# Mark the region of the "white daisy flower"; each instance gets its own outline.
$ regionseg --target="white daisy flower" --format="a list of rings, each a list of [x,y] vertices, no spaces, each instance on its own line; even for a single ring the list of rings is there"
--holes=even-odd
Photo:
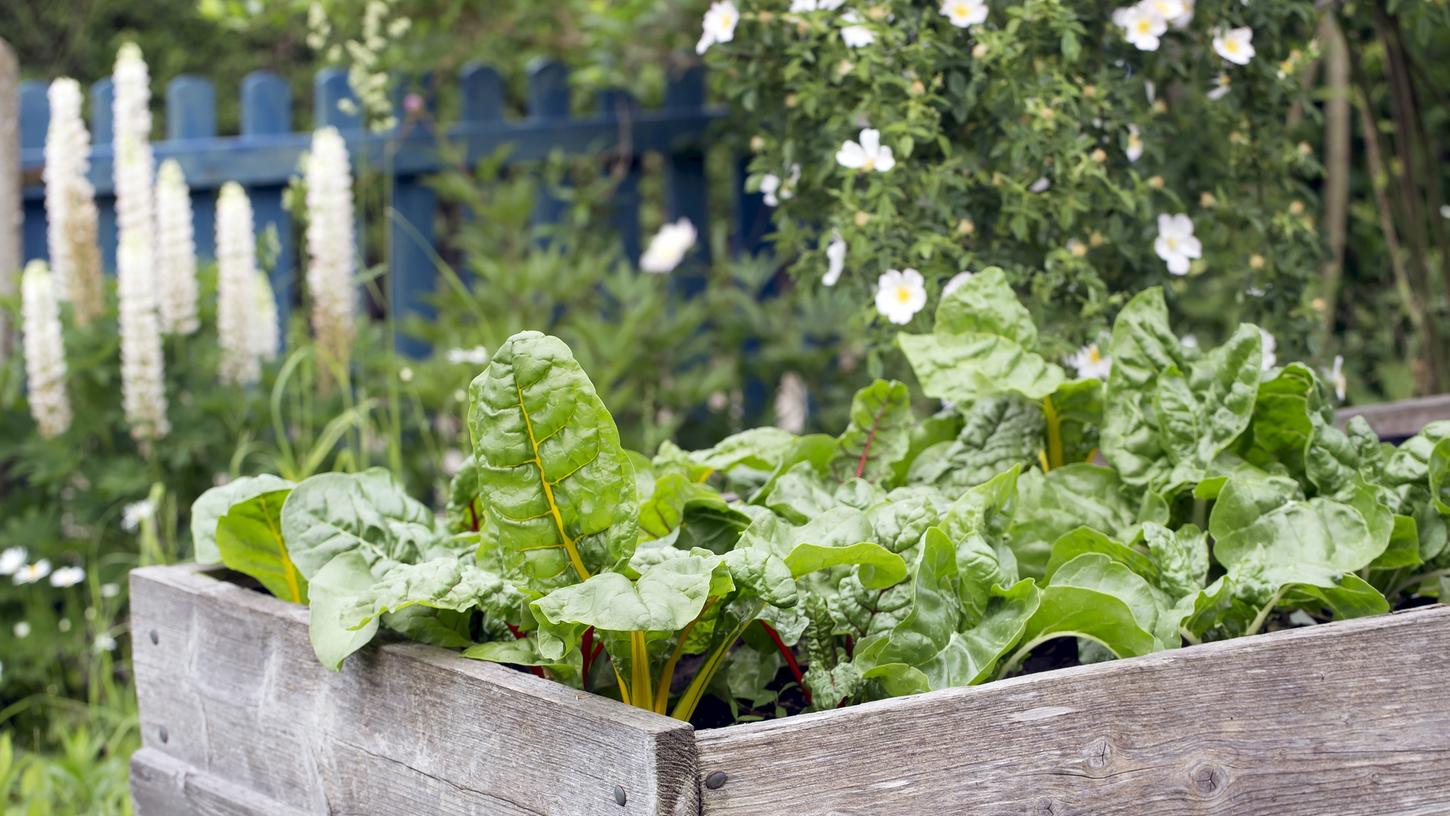
[[[734,3],[729,0],[723,0],[711,4],[703,19],[701,37],[696,46],[697,54],[703,55],[712,45],[732,41],[736,26],[739,20],[739,13]]]
[[[1168,271],[1172,274],[1181,276],[1187,274],[1192,259],[1200,258],[1202,254],[1201,242],[1194,236],[1194,226],[1192,220],[1185,214],[1168,215],[1161,213],[1158,217],[1159,233],[1154,245],[1155,253],[1167,263]]]
[[[649,245],[639,261],[641,269],[647,272],[662,274],[670,272],[679,265],[687,253],[696,243],[697,231],[691,222],[684,217],[673,223],[666,223],[652,238]]]
[[[1213,38],[1213,48],[1223,59],[1237,65],[1246,65],[1255,55],[1255,50],[1252,44],[1253,32],[1249,26],[1231,29],[1218,29]]]
[[[804,13],[816,11],[834,11],[844,4],[844,0],[792,0],[789,11],[793,13]]]
[[[35,583],[45,578],[51,571],[51,562],[46,559],[41,559],[35,562],[21,567],[13,574],[13,582],[17,585],[23,585]]]
[[[155,504],[147,498],[143,500],[125,505],[123,512],[121,524],[124,530],[132,532],[138,529],[142,522],[153,518],[155,511]]]
[[[827,287],[833,287],[839,280],[843,272],[847,249],[847,245],[839,232],[833,232],[832,238],[825,251],[828,263],[827,269],[822,278],[823,285]]]
[[[848,11],[840,16],[840,20],[847,24],[841,28],[841,36],[844,43],[847,47],[855,48],[867,46],[873,44],[877,38],[874,31],[864,24],[859,14],[853,11]]]
[[[988,15],[988,6],[981,0],[944,0],[940,7],[940,14],[947,17],[952,26],[965,29],[985,21]]]
[[[101,596],[106,599],[112,599],[118,597],[120,593],[120,588],[118,584],[114,583],[108,583],[101,585],[100,590]]]
[[[880,132],[872,128],[864,128],[859,135],[859,141],[846,140],[836,155],[837,163],[849,169],[857,169],[867,172],[874,171],[887,172],[894,168],[895,161],[892,149],[880,143]]]
[[[1112,362],[1111,357],[1104,354],[1097,343],[1091,343],[1084,346],[1068,358],[1067,362],[1075,369],[1079,378],[1091,378],[1101,380],[1106,380],[1111,370]]]
[[[879,277],[875,301],[877,310],[892,323],[902,325],[909,323],[915,314],[925,306],[927,297],[922,276],[917,270],[908,268],[903,270],[888,270]]]
[[[27,557],[27,552],[25,548],[17,546],[12,546],[0,552],[0,576],[7,576],[12,575],[16,572],[25,564]]]
[[[67,566],[56,569],[50,576],[50,582],[53,587],[64,588],[75,586],[85,579],[85,570],[77,566]]]

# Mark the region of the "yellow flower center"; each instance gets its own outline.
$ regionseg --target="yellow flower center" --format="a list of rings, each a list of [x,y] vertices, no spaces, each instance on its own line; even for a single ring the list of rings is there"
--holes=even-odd
[[[1233,39],[1227,39],[1224,43],[1224,47],[1225,51],[1235,54],[1239,52],[1240,46],[1237,40]]]
[[[959,3],[954,6],[954,14],[958,17],[966,17],[969,13],[969,6],[965,3]]]
[[[1100,349],[1095,344],[1088,347],[1088,360],[1092,363],[1099,363],[1102,359],[1102,355]]]
[[[898,302],[904,304],[910,301],[912,294],[911,289],[905,286],[898,286],[896,289],[896,295]]]
[[[726,13],[721,15],[720,20],[720,27],[727,30],[733,27],[735,21],[733,15]]]
[[[1150,20],[1146,19],[1140,19],[1137,23],[1137,29],[1140,34],[1147,34],[1151,31],[1152,25]]]
[[[1176,251],[1178,247],[1178,238],[1170,236],[1166,238],[1166,243],[1168,247],[1171,251]]]
[[[875,169],[876,163],[875,157],[867,155],[864,160],[863,169],[867,171],[871,171]]]

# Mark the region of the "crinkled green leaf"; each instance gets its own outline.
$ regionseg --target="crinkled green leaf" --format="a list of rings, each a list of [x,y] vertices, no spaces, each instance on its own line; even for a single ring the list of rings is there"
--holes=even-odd
[[[1030,399],[1038,400],[1056,391],[1065,380],[1063,369],[1005,337],[981,333],[916,335],[901,333],[896,339],[916,375],[923,393],[930,397],[964,403],[991,396],[1014,394]]]
[[[470,631],[472,618],[471,610],[439,609],[415,604],[380,616],[383,627],[414,641],[446,648],[461,648],[473,645],[475,640]],[[486,636],[500,637],[508,634],[504,619],[485,621]]]
[[[908,475],[918,458],[927,450],[936,444],[953,441],[960,433],[963,425],[962,416],[954,410],[944,410],[917,423],[910,433],[907,453],[894,466],[893,483],[900,484],[910,481]]]
[[[936,524],[948,506],[942,494],[933,488],[921,486],[913,486],[894,489],[882,500],[867,509],[868,521],[875,533],[877,541],[892,551],[900,553],[916,545],[927,528]]]
[[[1148,582],[1129,568],[1100,553],[1089,552],[1079,555],[1059,568],[1050,583],[1042,589],[1039,608],[1028,622],[1023,637],[1024,644],[1034,645],[1055,637],[1076,637],[1094,640],[1120,657],[1139,656],[1177,644],[1177,623],[1170,611],[1163,608]]]
[[[445,557],[414,564],[399,564],[386,571],[367,589],[354,593],[350,598],[351,608],[342,607],[338,613],[346,620],[355,621],[350,628],[357,628],[384,614],[394,613],[416,606],[459,612],[476,608],[495,618],[506,617],[514,613],[521,605],[522,597],[516,588],[496,574],[456,558]]]
[[[1122,482],[1137,487],[1166,484],[1172,470],[1172,460],[1166,455],[1152,408],[1159,375],[1167,369],[1190,370],[1178,338],[1169,327],[1166,306],[1161,288],[1154,287],[1139,293],[1120,312],[1114,325],[1110,349],[1113,365],[1108,378],[1101,437],[1102,455],[1118,472]]]
[[[1413,517],[1394,515],[1393,520],[1393,531],[1386,549],[1371,563],[1370,568],[1374,570],[1394,570],[1418,566],[1423,562],[1417,523]]]
[[[800,462],[781,474],[768,494],[763,497],[764,505],[774,512],[796,524],[802,524],[838,505],[835,495],[835,485],[831,483],[809,462]]]
[[[274,596],[293,603],[307,604],[307,582],[292,561],[282,531],[281,518],[282,506],[292,488],[285,488],[261,494],[233,504],[216,524],[216,544],[223,563],[229,568],[255,578]]]
[[[344,552],[356,552],[374,570],[379,563],[413,563],[449,553],[448,537],[440,530],[431,509],[408,496],[390,473],[378,467],[358,473],[327,473],[313,476],[296,485],[285,501],[281,514],[282,529],[292,561],[309,580],[336,556]]]
[[[1086,462],[1092,459],[1100,444],[1100,430],[1103,420],[1104,390],[1102,381],[1089,378],[1065,382],[1048,398],[1057,420],[1063,463]]]
[[[996,397],[977,400],[964,413],[965,422],[957,438],[924,450],[908,472],[907,481],[914,484],[930,484],[949,491],[959,491],[984,482],[1016,465],[1028,466],[1038,461],[1038,454],[1043,448],[1043,414],[1039,404],[1015,397]]]
[[[1045,570],[1044,578],[1050,585],[1054,575],[1062,566],[1085,553],[1098,553],[1126,566],[1152,583],[1156,583],[1162,578],[1158,566],[1150,556],[1116,540],[1110,536],[1088,527],[1078,527],[1063,534],[1053,543],[1050,557]]]
[[[828,463],[837,451],[836,438],[825,434],[810,434],[794,438],[782,452],[780,459],[766,480],[750,496],[750,502],[757,504],[766,501],[784,475],[806,462],[810,470],[823,477],[828,473]]]
[[[744,467],[767,472],[773,470],[792,447],[797,437],[788,431],[773,427],[760,427],[737,433],[725,438],[711,448],[690,454],[691,460],[700,466],[715,471],[727,473],[739,467]]]
[[[1140,535],[1159,576],[1153,583],[1175,600],[1199,592],[1206,585],[1210,562],[1207,534],[1190,523],[1174,531],[1154,522],[1142,525]]]
[[[1436,443],[1427,462],[1427,474],[1431,497],[1435,507],[1442,515],[1450,516],[1450,435]]]
[[[470,387],[469,420],[479,462],[480,495],[499,546],[533,580],[548,586],[583,579],[631,555],[638,535],[636,486],[632,463],[620,444],[617,428],[589,379],[562,341],[536,332],[522,332],[509,338]]]
[[[1315,427],[1331,424],[1334,417],[1322,385],[1312,369],[1300,363],[1291,363],[1260,384],[1249,428],[1237,447],[1244,460],[1260,467],[1283,465],[1295,478],[1303,478],[1306,470],[1305,454]]]
[[[322,664],[333,671],[339,670],[344,659],[371,641],[378,628],[378,620],[374,618],[355,628],[353,596],[371,589],[375,580],[367,560],[359,549],[350,549],[341,552],[313,575],[310,584],[309,636],[316,655]]]
[[[652,538],[659,538],[669,535],[684,523],[689,508],[707,508],[719,512],[730,512],[729,505],[713,487],[690,480],[686,473],[670,472],[662,475],[655,480],[653,492],[642,503],[639,512],[639,525],[642,532]]]
[[[1152,486],[1171,490],[1176,486],[1195,483],[1201,479],[1211,462],[1234,442],[1248,426],[1253,415],[1261,368],[1261,332],[1254,326],[1242,324],[1225,344],[1191,363],[1186,372],[1173,365],[1159,372],[1152,403],[1160,445],[1174,466],[1165,483],[1151,482]]]
[[[1021,574],[1025,577],[1040,577],[1044,574],[1053,543],[1062,535],[1080,526],[1085,526],[1114,537],[1120,537],[1136,522],[1136,509],[1126,496],[1116,474],[1110,469],[1079,463],[1052,470],[1045,474],[1035,470],[1024,472],[1017,481],[1018,494],[1015,520],[1009,532],[1011,543]]]
[[[829,463],[830,472],[841,482],[852,477],[878,482],[890,476],[896,463],[905,456],[909,448],[911,429],[914,423],[907,385],[896,381],[878,380],[856,392],[852,400],[849,425],[837,439],[837,451]]]
[[[483,525],[483,506],[479,498],[479,477],[476,457],[470,451],[463,466],[450,480],[449,493],[444,515],[448,530],[454,533],[479,531]]]
[[[190,522],[195,560],[202,564],[214,564],[222,562],[216,543],[216,530],[218,521],[232,505],[262,494],[293,487],[293,482],[271,475],[264,475],[237,478],[223,485],[211,488],[200,495],[192,505]]]
[[[974,333],[1000,335],[1027,349],[1036,348],[1038,332],[1030,312],[1021,303],[1007,281],[1005,273],[999,267],[988,267],[969,278],[943,297],[936,311],[934,329],[936,333],[959,334]]]

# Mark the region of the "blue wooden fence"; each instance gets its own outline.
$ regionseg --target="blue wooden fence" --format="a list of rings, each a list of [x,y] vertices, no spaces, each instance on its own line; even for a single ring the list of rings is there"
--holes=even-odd
[[[638,259],[641,251],[638,184],[643,154],[662,153],[667,219],[689,218],[702,235],[697,257],[709,261],[708,203],[705,152],[712,126],[722,112],[706,104],[703,70],[694,67],[670,79],[662,108],[644,111],[627,91],[603,91],[591,116],[574,118],[567,67],[554,61],[538,61],[528,68],[526,117],[506,120],[504,83],[497,70],[472,63],[459,72],[459,122],[437,134],[429,117],[407,117],[398,98],[398,128],[385,134],[367,132],[351,109],[357,104],[342,70],[322,70],[314,80],[313,127],[336,126],[346,138],[355,166],[392,173],[387,297],[394,314],[428,313],[427,295],[435,286],[438,200],[427,177],[446,168],[439,142],[461,152],[470,166],[508,145],[507,163],[538,161],[555,154],[604,157],[629,163],[611,205],[611,226],[618,234],[627,257]],[[165,140],[153,143],[158,161],[177,159],[191,188],[198,255],[212,256],[214,200],[223,182],[239,181],[251,197],[258,233],[274,225],[282,246],[272,277],[283,321],[298,296],[296,235],[281,196],[310,142],[310,132],[293,129],[291,90],[281,77],[261,70],[247,76],[240,87],[241,133],[231,137],[217,134],[216,93],[210,80],[193,76],[174,77],[165,88]],[[24,82],[21,88],[21,164],[25,180],[23,239],[25,259],[46,257],[46,221],[40,176],[48,114],[45,82]],[[112,171],[111,81],[104,78],[90,89],[91,179],[97,194],[104,265],[114,270],[115,234]],[[745,193],[737,178],[732,248],[752,251],[759,247],[768,218],[758,195]],[[533,223],[557,224],[566,206],[547,190],[538,192]],[[685,273],[680,276],[681,289],[690,294],[702,287],[704,279]],[[423,348],[400,337],[398,347],[417,354]]]

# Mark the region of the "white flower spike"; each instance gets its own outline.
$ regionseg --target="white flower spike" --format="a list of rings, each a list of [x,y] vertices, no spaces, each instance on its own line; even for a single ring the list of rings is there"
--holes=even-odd
[[[218,295],[217,318],[221,357],[219,375],[223,383],[233,385],[249,385],[260,381],[260,363],[252,325],[257,319],[255,240],[252,208],[245,192],[237,183],[229,182],[221,188],[216,207],[216,250],[218,270]]]
[[[190,335],[199,328],[196,305],[198,287],[197,283],[193,217],[189,190],[179,164],[174,160],[166,160],[159,169],[156,190],[157,234],[158,242],[156,260],[160,293],[159,306],[162,330],[169,334]]]
[[[877,311],[894,324],[903,325],[909,323],[912,319],[925,305],[927,297],[922,276],[917,270],[908,268],[903,270],[888,270],[879,277],[875,301]]]
[[[1159,214],[1158,219],[1158,227],[1159,233],[1154,245],[1155,253],[1166,262],[1169,273],[1180,276],[1186,275],[1189,270],[1191,260],[1200,258],[1202,253],[1201,242],[1195,237],[1193,221],[1185,214]]]
[[[1343,370],[1344,359],[1342,355],[1336,355],[1328,378],[1335,391],[1336,397],[1341,403],[1345,400],[1347,391],[1347,378]]]
[[[733,39],[736,26],[739,20],[739,11],[731,0],[712,3],[704,16],[702,24],[702,34],[696,46],[697,54],[702,55],[712,46],[719,43],[728,42]]]
[[[688,251],[695,245],[697,238],[697,230],[687,218],[681,218],[673,223],[666,223],[652,238],[649,245],[640,260],[640,266],[643,271],[659,274],[672,272],[682,261]]]
[[[308,265],[306,279],[312,307],[311,320],[314,336],[335,364],[344,368],[348,365],[355,333],[356,293],[354,282],[356,267],[353,182],[346,143],[335,128],[329,127],[314,131],[307,166],[307,200],[309,219],[307,230]]]
[[[837,163],[849,169],[856,169],[865,172],[889,172],[896,164],[891,147],[881,145],[879,131],[868,127],[859,132],[859,141],[846,140],[836,155]]]
[[[103,309],[103,292],[96,208],[93,188],[87,177],[91,147],[89,134],[81,114],[82,95],[79,84],[74,79],[62,78],[52,82],[48,90],[50,118],[46,133],[44,174],[47,242],[58,299],[72,301],[76,321],[84,326],[100,315]]]
[[[827,287],[833,287],[839,280],[843,272],[847,251],[847,245],[840,233],[837,231],[832,233],[832,238],[825,251],[828,264],[827,269],[822,278],[823,285]]]
[[[791,371],[783,375],[779,384],[774,402],[775,423],[777,427],[795,434],[804,433],[809,410],[808,391],[804,382],[798,373]]]
[[[944,0],[940,8],[940,14],[948,18],[949,22],[956,27],[966,29],[983,22],[987,19],[989,9],[986,3],[981,0]]]
[[[27,265],[22,277],[22,314],[23,348],[26,366],[27,401],[42,437],[50,438],[65,432],[70,426],[73,416],[66,388],[67,367],[55,283],[43,260],[33,260]]]
[[[1255,50],[1252,44],[1253,32],[1249,26],[1231,29],[1219,29],[1215,34],[1212,41],[1215,52],[1225,60],[1237,65],[1246,65],[1255,55]]]

